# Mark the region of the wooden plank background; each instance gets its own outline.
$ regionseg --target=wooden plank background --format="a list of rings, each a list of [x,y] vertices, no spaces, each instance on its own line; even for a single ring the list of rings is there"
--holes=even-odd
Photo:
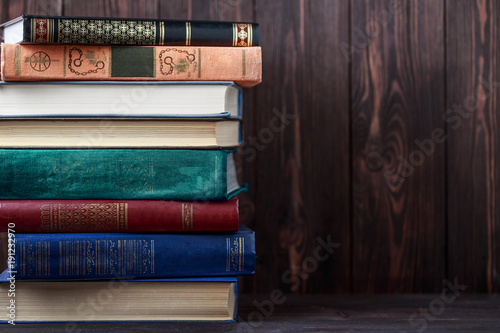
[[[207,0],[23,0],[0,0],[0,18],[3,23],[24,13],[31,14],[257,21],[260,25],[263,54],[263,84],[245,91],[244,143],[239,157],[240,177],[250,184],[250,191],[241,196],[241,221],[256,230],[258,257],[256,275],[242,279],[243,292],[269,292],[277,288],[286,292],[307,293],[440,292],[445,279],[467,286],[467,291],[498,292],[500,288],[500,164],[499,69],[500,4],[494,0]],[[284,124],[277,131],[276,122]]]

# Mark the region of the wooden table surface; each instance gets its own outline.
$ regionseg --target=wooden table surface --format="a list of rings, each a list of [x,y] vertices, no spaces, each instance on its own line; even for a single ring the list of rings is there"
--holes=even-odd
[[[270,295],[242,295],[240,300],[239,323],[79,323],[72,326],[65,324],[19,324],[14,327],[10,325],[0,325],[0,332],[31,332],[35,333],[52,332],[219,332],[361,332],[477,332],[500,332],[500,297],[496,295],[463,294],[455,299],[449,296],[446,300],[439,294],[418,295],[286,295],[283,303],[270,305]]]

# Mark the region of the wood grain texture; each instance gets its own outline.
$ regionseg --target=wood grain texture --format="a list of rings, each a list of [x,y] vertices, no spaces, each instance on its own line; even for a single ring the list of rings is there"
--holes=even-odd
[[[159,0],[88,0],[83,1],[79,0],[64,0],[64,16],[91,16],[102,17],[147,18],[159,18]]]
[[[54,16],[58,16],[62,15],[63,4],[64,0],[26,0],[24,3],[24,9],[23,14],[43,15]]]
[[[25,10],[24,4],[24,0],[6,0],[8,3],[8,20],[10,20],[20,16],[24,13],[24,8]]]
[[[447,22],[448,42],[447,63],[448,111],[445,118],[449,128],[448,159],[449,255],[449,277],[456,277],[471,290],[482,292],[500,292],[500,135],[500,117],[498,113],[500,90],[499,44],[500,32],[500,4],[496,1],[454,1],[447,1]]]
[[[277,288],[285,291],[306,292],[349,291],[349,149],[348,69],[338,45],[348,40],[348,1],[282,1],[256,0],[256,21],[260,23],[263,52],[263,83],[256,87],[256,117],[253,145],[256,155],[255,192],[256,249],[260,255],[257,273],[257,283],[259,291],[268,291]],[[326,242],[328,238],[341,246],[329,254],[318,248],[322,261],[314,257],[320,239]],[[279,130],[273,130],[279,124]]]
[[[424,148],[416,142],[429,142],[434,129],[440,129],[444,132],[442,116],[445,104],[444,91],[444,1],[429,0],[388,2],[381,0],[353,0],[352,5],[352,40],[355,51],[352,55],[352,120],[353,170],[353,292],[425,292],[441,290],[441,283],[445,276],[445,190],[444,145],[440,143],[427,144]],[[411,164],[408,171],[402,159]]]

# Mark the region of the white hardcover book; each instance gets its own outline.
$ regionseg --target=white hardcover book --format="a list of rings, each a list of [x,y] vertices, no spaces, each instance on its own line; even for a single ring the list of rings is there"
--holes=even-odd
[[[231,82],[58,82],[0,82],[0,118],[47,117],[178,117],[188,118],[219,117],[242,118],[242,89]]]

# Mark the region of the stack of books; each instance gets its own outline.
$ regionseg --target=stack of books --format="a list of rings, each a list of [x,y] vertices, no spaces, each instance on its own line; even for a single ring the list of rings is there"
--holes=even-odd
[[[261,81],[261,54],[258,25],[249,23],[23,16],[4,25],[4,42],[1,49],[0,118],[0,228],[9,236],[8,269],[1,274],[0,297],[4,322],[85,321],[233,321],[237,313],[237,276],[255,272],[254,232],[239,224],[237,194],[247,188],[238,182],[233,156],[241,142],[242,88],[254,86]]]

